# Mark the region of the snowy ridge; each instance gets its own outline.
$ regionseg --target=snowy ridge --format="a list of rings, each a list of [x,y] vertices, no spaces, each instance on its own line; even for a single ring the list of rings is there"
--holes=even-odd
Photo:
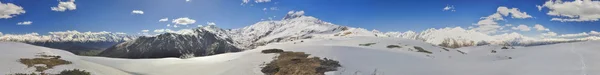
[[[335,25],[331,23],[322,21],[314,17],[308,16],[303,16],[303,11],[298,12],[290,12],[283,20],[277,21],[265,21],[259,22],[253,25],[245,27],[238,29],[233,29],[228,33],[231,34],[232,39],[243,45],[247,48],[249,48],[261,45],[272,42],[280,42],[293,40],[297,39],[301,39],[312,38],[319,34],[332,34],[341,31],[347,27]]]
[[[368,30],[366,29],[342,26],[323,21],[311,16],[305,16],[303,11],[290,11],[282,20],[276,21],[262,21],[247,27],[225,31],[226,33],[219,32],[219,34],[229,35],[237,44],[242,45],[241,47],[248,49],[258,46],[274,42],[280,42],[291,41],[300,39],[319,38],[344,37],[355,36],[392,37],[419,40],[436,45],[439,45],[443,43],[458,44],[455,48],[467,46],[472,46],[484,44],[511,45],[519,45],[524,46],[539,45],[569,42],[592,40],[600,40],[600,37],[591,37],[571,39],[549,38],[543,38],[541,39],[524,36],[518,33],[508,33],[496,35],[489,35],[473,30],[469,30],[458,27],[451,28],[449,27],[436,29],[436,27],[419,32],[412,31],[400,32],[382,32],[375,30]]]
[[[472,30],[467,30],[460,27],[456,27],[452,28],[447,27],[438,29],[433,28],[417,33],[412,31],[408,31],[403,33],[399,32],[389,32],[385,33],[387,36],[392,37],[404,38],[409,39],[425,41],[425,42],[437,45],[444,43],[455,44],[461,45],[458,47],[468,46],[472,46],[480,44],[486,44],[507,45],[511,45],[528,46],[539,45],[559,43],[568,42],[584,41],[591,40],[600,40],[600,38],[594,36],[590,37],[570,39],[558,38],[535,38],[524,36],[518,33],[512,32],[514,33],[508,33],[496,35],[490,35],[479,32]]]
[[[115,32],[117,33],[108,32],[104,31],[100,32],[81,32],[73,30],[74,31],[55,32],[51,32],[50,31],[48,35],[39,35],[38,33],[20,34],[15,35],[13,34],[7,34],[1,35],[0,33],[0,41],[25,42],[118,42],[127,41],[133,39],[135,39],[135,36],[126,35],[125,33]]]

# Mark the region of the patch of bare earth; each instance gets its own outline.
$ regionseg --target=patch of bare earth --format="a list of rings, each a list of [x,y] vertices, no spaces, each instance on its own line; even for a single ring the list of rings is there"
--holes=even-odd
[[[307,54],[303,52],[284,51],[280,49],[269,49],[261,51],[264,53],[278,53],[279,55],[272,61],[264,66],[261,71],[267,75],[324,75],[325,72],[332,71],[336,71],[338,67],[342,67],[341,66],[338,61],[333,60],[325,58],[323,59],[318,58],[320,57],[310,57],[309,59],[310,54]]]

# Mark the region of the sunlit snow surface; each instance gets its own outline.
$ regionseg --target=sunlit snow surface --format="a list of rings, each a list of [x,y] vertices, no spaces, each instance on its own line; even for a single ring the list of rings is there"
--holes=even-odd
[[[337,37],[317,39],[297,40],[286,42],[269,44],[265,46],[261,46],[255,49],[234,53],[228,53],[211,56],[199,57],[187,59],[170,58],[156,59],[123,59],[99,57],[76,56],[65,51],[56,50],[18,43],[14,43],[6,42],[0,43],[0,47],[2,51],[0,62],[2,67],[8,66],[10,68],[0,68],[1,74],[29,71],[34,71],[31,68],[24,70],[26,66],[18,63],[18,58],[31,57],[39,52],[46,52],[63,56],[65,60],[73,61],[74,64],[63,66],[57,66],[53,71],[74,68],[83,69],[98,75],[123,75],[124,72],[132,74],[157,75],[263,75],[260,71],[261,64],[268,63],[277,54],[263,54],[259,52],[264,49],[279,48],[288,51],[306,52],[312,56],[324,57],[329,59],[338,60],[342,66],[337,72],[329,72],[326,74],[341,75],[369,75],[375,73],[379,75],[600,75],[600,52],[599,41],[578,42],[526,47],[514,47],[517,49],[499,49],[503,46],[491,45],[444,50],[440,47],[420,41],[397,38],[369,37],[365,36],[357,36],[355,37]],[[426,50],[433,52],[432,54],[427,54],[409,50],[414,50],[414,46],[422,47]],[[389,45],[398,45],[403,48],[385,48]],[[377,43],[370,46],[358,46],[365,43]],[[468,54],[461,54],[456,50],[460,50]],[[498,53],[491,53],[491,50],[496,50]]]

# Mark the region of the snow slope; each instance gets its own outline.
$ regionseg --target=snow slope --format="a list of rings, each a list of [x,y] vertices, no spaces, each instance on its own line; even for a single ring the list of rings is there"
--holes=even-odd
[[[73,64],[55,66],[53,69],[47,70],[44,72],[49,73],[56,74],[63,70],[80,69],[84,70],[93,74],[100,75],[130,75],[123,71],[113,68],[102,65],[87,61],[81,59],[82,56],[78,56],[66,51],[62,50],[53,49],[26,44],[22,43],[8,42],[0,42],[0,51],[2,51],[0,54],[0,66],[3,68],[0,68],[0,74],[5,75],[3,74],[26,73],[30,73],[36,71],[33,67],[28,69],[27,66],[18,62],[19,58],[35,58],[35,55],[38,55],[38,53],[44,53],[48,55],[57,55],[61,56],[63,60],[71,61]]]
[[[98,75],[121,75],[125,73],[149,75],[193,75],[197,74],[208,75],[263,75],[260,71],[261,65],[272,60],[277,54],[261,54],[260,50],[277,48],[289,51],[305,52],[314,56],[323,57],[339,61],[342,66],[338,71],[332,72],[328,72],[329,75],[365,75],[374,73],[388,75],[596,75],[600,74],[600,51],[597,51],[600,41],[593,41],[524,47],[516,47],[516,49],[499,49],[503,46],[495,45],[490,45],[458,48],[445,50],[435,45],[420,41],[407,39],[382,37],[360,36],[350,36],[348,37],[337,37],[318,39],[309,39],[269,44],[255,49],[232,53],[227,53],[210,56],[198,57],[186,59],[171,58],[153,59],[126,59],[99,57],[75,56],[64,51],[39,47],[17,43],[10,43],[4,42],[0,44],[4,51],[0,59],[2,63],[8,63],[9,68],[0,68],[0,73],[11,73],[23,71],[31,71],[31,69],[23,69],[24,66],[14,61],[19,58],[30,57],[38,52],[46,52],[63,56],[67,60],[74,62],[74,64],[63,66],[58,66],[57,69],[68,68],[76,68],[88,70]],[[432,52],[432,54],[423,53],[415,51],[414,46],[422,47],[425,50]],[[387,48],[388,45],[398,45],[403,48]],[[376,43],[369,46],[358,46],[366,43]],[[491,53],[490,50],[496,50],[498,53]],[[464,54],[457,51],[458,50],[468,53]]]

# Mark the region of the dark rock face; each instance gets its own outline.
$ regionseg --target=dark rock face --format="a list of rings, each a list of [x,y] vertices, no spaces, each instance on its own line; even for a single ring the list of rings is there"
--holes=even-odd
[[[224,53],[231,52],[237,52],[242,50],[234,46],[230,38],[221,38],[214,34],[202,29],[195,29],[193,34],[181,34],[167,33],[159,35],[152,37],[147,37],[143,36],[136,39],[132,41],[128,41],[120,44],[115,45],[107,49],[98,55],[100,56],[121,58],[156,58],[175,57],[204,56]]]

